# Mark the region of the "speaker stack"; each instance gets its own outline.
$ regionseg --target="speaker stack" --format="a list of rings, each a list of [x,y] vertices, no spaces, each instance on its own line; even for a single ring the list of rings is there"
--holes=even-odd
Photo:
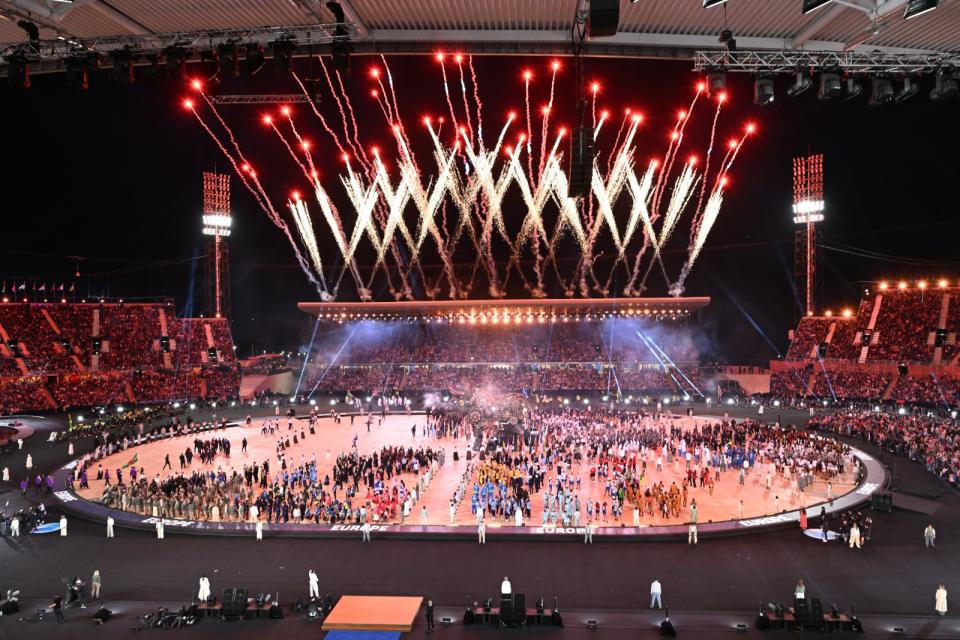
[[[568,195],[572,198],[584,197],[590,194],[593,171],[595,149],[594,144],[594,131],[592,127],[581,127],[573,130],[571,138],[569,158],[569,176]]]
[[[613,36],[617,33],[619,20],[619,0],[591,0],[589,6],[588,29],[590,37],[604,37]]]
[[[223,593],[221,609],[221,615],[226,618],[238,618],[243,616],[248,606],[248,593],[246,588],[226,588]]]

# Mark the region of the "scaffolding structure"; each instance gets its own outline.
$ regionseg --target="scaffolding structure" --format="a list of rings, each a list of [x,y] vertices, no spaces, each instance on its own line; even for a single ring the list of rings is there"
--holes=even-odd
[[[207,313],[213,317],[228,317],[230,308],[230,289],[229,248],[227,240],[231,232],[232,222],[230,207],[230,175],[203,171],[203,234],[211,237],[206,246],[206,285]]]

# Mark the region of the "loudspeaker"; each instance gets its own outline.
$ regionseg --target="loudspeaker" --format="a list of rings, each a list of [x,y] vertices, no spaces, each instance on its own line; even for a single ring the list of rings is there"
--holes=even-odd
[[[812,598],[811,601],[810,619],[817,622],[822,621],[823,615],[822,603],[820,598]]]
[[[568,197],[575,198],[588,196],[590,192],[593,172],[594,156],[594,131],[592,127],[583,127],[574,129],[571,139],[569,155],[569,174]]]
[[[604,37],[616,35],[619,21],[619,0],[591,0],[587,25],[590,37]]]

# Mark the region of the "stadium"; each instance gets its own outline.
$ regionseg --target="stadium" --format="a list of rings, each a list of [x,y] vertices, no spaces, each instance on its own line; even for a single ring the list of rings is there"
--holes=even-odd
[[[960,93],[960,5],[954,0],[561,0],[556,2],[307,0],[141,2],[137,0],[0,0],[0,91],[10,124],[4,186],[10,202],[0,286],[0,633],[5,638],[52,638],[169,630],[191,637],[319,637],[331,640],[393,640],[435,633],[453,638],[818,637],[958,637],[951,596],[960,573],[952,532],[960,521],[960,266],[955,257],[956,108]]]

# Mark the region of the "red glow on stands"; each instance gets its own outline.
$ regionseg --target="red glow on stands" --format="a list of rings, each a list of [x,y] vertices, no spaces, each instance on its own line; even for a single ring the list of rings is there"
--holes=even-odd
[[[560,62],[556,60],[555,60],[551,63],[551,67],[553,71],[558,71],[560,68]]]
[[[268,125],[272,124],[273,120],[271,116],[269,115],[264,115],[262,121],[263,119],[263,123]]]
[[[282,108],[281,106],[281,111],[282,115],[287,116],[289,116],[291,111],[289,107],[287,106],[283,106]]]
[[[182,103],[182,104],[185,109],[192,110],[194,106],[194,104],[193,100],[189,99],[184,99]]]
[[[190,84],[193,89],[198,91],[202,90],[203,86],[203,84],[201,80],[197,79],[193,79]]]
[[[524,70],[523,72],[523,76],[524,80],[529,81],[533,76],[532,72],[529,70]]]

